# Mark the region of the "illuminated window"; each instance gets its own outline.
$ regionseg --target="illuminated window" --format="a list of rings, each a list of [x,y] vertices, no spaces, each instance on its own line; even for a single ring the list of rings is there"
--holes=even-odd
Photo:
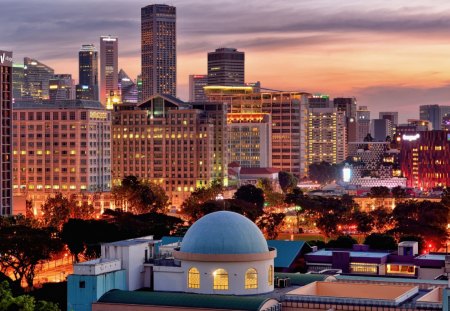
[[[245,289],[253,289],[258,288],[258,277],[256,269],[252,268],[251,268],[247,270],[245,276]]]
[[[188,274],[188,288],[200,288],[200,274],[198,269],[194,267],[193,267],[189,269]]]
[[[268,282],[269,286],[272,286],[273,285],[274,275],[274,270],[272,265],[269,266],[268,275]]]
[[[226,270],[222,269],[218,269],[213,272],[213,289],[222,290],[228,290],[228,274]]]

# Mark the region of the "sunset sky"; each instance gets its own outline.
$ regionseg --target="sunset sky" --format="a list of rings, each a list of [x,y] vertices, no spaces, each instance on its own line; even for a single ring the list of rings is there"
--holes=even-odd
[[[178,97],[187,100],[188,75],[206,73],[206,53],[220,47],[234,47],[246,53],[246,80],[250,82],[259,80],[264,88],[322,93],[332,96],[356,96],[359,105],[368,105],[373,117],[377,117],[379,111],[400,111],[400,121],[418,117],[419,104],[450,104],[450,2],[443,0],[418,1],[414,0],[369,0],[363,1],[345,0],[288,0],[280,1],[258,0],[174,0],[164,3],[177,6]],[[50,1],[46,0],[0,0],[0,49],[13,51],[16,62],[22,62],[24,56],[35,58],[55,69],[56,73],[72,73],[77,80],[78,52],[81,44],[92,43],[99,47],[99,36],[109,34],[119,36],[119,66],[134,78],[140,71],[140,7],[155,3],[147,1],[83,0]]]

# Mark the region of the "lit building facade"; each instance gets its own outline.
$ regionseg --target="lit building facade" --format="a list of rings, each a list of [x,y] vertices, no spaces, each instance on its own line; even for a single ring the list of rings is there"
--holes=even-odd
[[[39,61],[26,57],[24,59],[24,74],[25,90],[23,95],[21,96],[30,100],[37,101],[49,99],[49,81],[54,74],[54,70]]]
[[[125,176],[134,175],[140,179],[153,182],[162,186],[171,200],[173,206],[180,206],[195,188],[208,186],[213,181],[214,124],[201,110],[193,109],[181,101],[169,95],[156,95],[137,105],[128,104],[116,105],[113,114],[113,183],[118,185]]]
[[[13,92],[13,100],[21,100],[23,95],[25,92],[24,65],[22,64],[13,64],[12,74],[13,76],[12,88]]]
[[[101,36],[100,39],[100,102],[105,106],[109,104],[108,108],[112,109],[111,105],[115,101],[113,100],[119,96],[118,81],[118,38],[111,36]]]
[[[138,90],[137,85],[127,74],[122,68],[119,72],[118,77],[118,86],[120,91],[121,97],[121,102],[124,103],[138,103]]]
[[[220,48],[208,53],[208,85],[215,86],[243,86],[245,83],[245,56],[244,52],[241,52],[234,48]]]
[[[12,201],[12,119],[12,103],[13,99],[12,88],[12,52],[0,51],[0,117],[1,121],[0,126],[0,138],[1,142],[0,155],[0,216],[11,215],[13,206]]]
[[[83,45],[79,52],[79,83],[76,87],[76,98],[84,100],[98,100],[98,54],[97,50],[93,44],[87,44]]]
[[[49,81],[49,97],[50,101],[54,103],[54,102],[64,100],[71,100],[75,99],[75,84],[71,74],[55,74]]]
[[[40,206],[48,196],[57,192],[61,192],[65,195],[98,193],[109,192],[111,188],[111,115],[98,101],[69,100],[56,103],[36,103],[18,102],[14,103],[13,122],[13,147],[13,190],[15,196],[22,196],[32,201],[35,208]]]
[[[308,108],[331,108],[330,103],[329,95],[323,94],[312,94],[308,99]]]
[[[198,75],[189,75],[189,101],[192,102],[202,102],[206,101],[206,96],[203,87],[207,86],[208,82],[208,76],[206,75],[202,75],[196,74]]]
[[[370,132],[370,112],[367,108],[367,106],[359,106],[356,112],[356,142],[360,142],[364,141],[364,139]]]
[[[450,185],[450,134],[446,131],[436,131],[422,131],[412,134],[402,135],[401,139],[401,167],[402,173],[407,179],[407,183],[408,187],[413,187],[425,190],[429,190],[435,187],[446,187]]]
[[[335,108],[314,108],[309,109],[308,128],[308,165],[319,162],[325,161],[329,163],[339,163],[345,160],[347,152],[346,151],[346,116],[344,111],[339,111]]]
[[[150,96],[158,94],[168,94],[176,97],[176,8],[173,6],[157,4],[145,6],[141,10],[141,54],[142,86],[142,100],[146,100]]]
[[[272,166],[271,119],[270,114],[244,113],[230,113],[227,115],[228,133],[228,141],[229,163],[236,162],[242,167],[261,167],[266,168]]]
[[[432,129],[435,130],[440,130],[443,118],[447,115],[450,115],[450,106],[430,105],[421,105],[420,108],[420,116],[419,116],[421,120],[427,120],[431,122],[432,124]]]

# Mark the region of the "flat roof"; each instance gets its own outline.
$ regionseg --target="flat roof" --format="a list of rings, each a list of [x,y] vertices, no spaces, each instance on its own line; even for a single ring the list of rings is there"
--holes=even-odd
[[[124,304],[147,305],[184,307],[197,308],[222,309],[255,311],[260,310],[262,306],[271,301],[276,302],[276,300],[265,297],[257,296],[242,296],[220,295],[192,294],[187,293],[169,292],[130,291],[113,290],[106,293],[99,299],[97,303],[113,303]]]
[[[385,277],[366,275],[368,276],[362,275],[344,275],[340,274],[335,276],[337,280],[345,282],[346,281],[358,281],[381,282],[385,282],[389,283],[393,282],[400,283],[405,283],[424,284],[447,285],[449,281],[443,280],[435,280],[415,279],[411,278],[393,277]]]
[[[334,252],[349,252],[351,257],[355,258],[356,257],[378,258],[382,258],[389,255],[391,253],[389,252],[369,252],[353,251],[337,250],[331,251],[333,250],[319,250],[315,252],[308,253],[305,255],[312,256],[332,256],[333,251]]]
[[[416,295],[419,291],[418,286],[406,285],[379,284],[363,283],[330,282],[317,281],[287,293],[288,296],[312,297],[320,299],[323,298],[331,302],[332,301],[337,302],[343,299],[354,299],[354,302],[371,300],[382,301],[387,304],[393,305],[397,305]]]
[[[139,238],[135,239],[126,240],[111,242],[107,243],[103,243],[102,245],[107,246],[129,246],[142,244],[147,243],[151,241],[153,241],[153,239],[147,238]]]
[[[446,254],[425,254],[415,257],[415,259],[435,260],[445,261],[445,258]]]

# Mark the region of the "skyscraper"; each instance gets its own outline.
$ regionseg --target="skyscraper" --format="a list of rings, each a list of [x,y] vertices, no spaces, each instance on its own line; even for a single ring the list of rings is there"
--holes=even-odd
[[[245,56],[244,52],[240,52],[233,48],[220,48],[208,53],[208,85],[221,86],[241,86],[245,85]]]
[[[13,100],[21,100],[23,95],[25,92],[25,88],[24,69],[24,65],[22,64],[13,64],[12,72],[13,78],[12,91],[13,89]]]
[[[25,92],[26,93],[22,96],[28,99],[32,99],[34,101],[39,101],[49,99],[49,81],[54,74],[54,70],[39,61],[26,57],[24,59],[24,72]]]
[[[359,106],[356,112],[356,141],[362,142],[366,136],[370,133],[370,112],[367,108],[367,106]]]
[[[118,38],[110,36],[101,36],[100,39],[100,101],[103,105],[107,104],[108,100],[115,96],[119,96],[118,87]]]
[[[98,100],[98,52],[93,44],[87,44],[83,45],[79,52],[79,83],[76,87],[76,99],[93,100]]]
[[[141,58],[142,80],[142,100],[145,100],[151,96],[157,94],[168,94],[176,97],[176,8],[168,5],[155,4],[141,8]]]
[[[49,84],[49,93],[50,101],[54,103],[57,101],[66,100],[70,100],[75,99],[75,84],[71,74],[56,74],[50,79]]]
[[[394,126],[398,125],[398,112],[379,112],[379,119],[387,119],[391,121],[393,127],[396,127]]]
[[[192,102],[201,102],[206,101],[207,97],[206,98],[205,92],[203,88],[205,86],[207,86],[208,80],[208,76],[203,74],[199,75],[199,74],[195,75],[189,75],[189,101]]]
[[[12,52],[0,51],[0,117],[1,121],[0,126],[0,138],[1,142],[0,155],[0,215],[12,215]]]
[[[447,115],[450,115],[450,106],[428,105],[421,105],[420,108],[420,119],[423,120],[427,120],[431,122],[432,122],[433,131],[434,130],[440,130],[443,118]]]
[[[138,101],[138,90],[137,85],[127,74],[122,68],[119,72],[118,77],[118,86],[120,91],[121,97],[121,102],[124,103],[137,103]]]

